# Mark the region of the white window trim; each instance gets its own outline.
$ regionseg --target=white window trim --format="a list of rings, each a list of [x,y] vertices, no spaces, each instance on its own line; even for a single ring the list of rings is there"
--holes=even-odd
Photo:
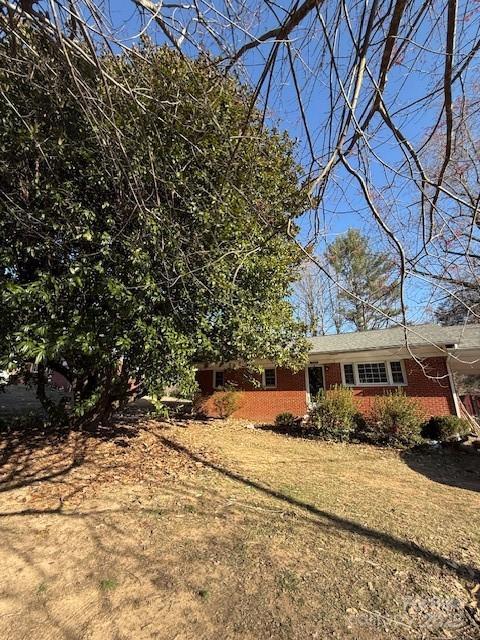
[[[262,370],[262,388],[266,390],[276,389],[277,387],[277,368],[268,366]],[[265,369],[273,369],[275,373],[275,385],[266,385]]]
[[[225,381],[225,371],[222,369],[213,369],[212,374],[212,383],[213,389],[221,389],[224,387]],[[218,372],[222,372],[224,377],[224,384],[219,386],[216,386],[216,373]]]
[[[388,360],[374,361],[374,360],[362,362],[349,362],[341,363],[341,367],[342,385],[349,387],[406,387],[408,384],[404,361],[401,359],[390,359]],[[360,382],[357,365],[360,364],[376,364],[378,363],[384,364],[387,372],[387,382],[378,382],[364,383]],[[393,381],[390,363],[393,362],[400,362],[404,380],[405,381],[401,383]],[[349,364],[353,366],[354,380],[355,380],[354,384],[347,384],[345,378],[344,365]]]
[[[323,384],[325,390],[325,365],[320,364],[316,363],[309,363],[305,368],[305,383],[306,395],[307,407],[312,407],[312,402],[310,392],[309,378],[308,369],[311,368],[318,367],[322,368]],[[342,379],[343,377],[343,366],[341,367],[342,373]]]

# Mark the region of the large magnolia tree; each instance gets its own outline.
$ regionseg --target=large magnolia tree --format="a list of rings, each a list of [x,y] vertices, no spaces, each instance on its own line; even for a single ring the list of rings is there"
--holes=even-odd
[[[284,364],[297,364],[304,353],[300,327],[294,322],[286,299],[300,255],[291,237],[293,219],[306,208],[306,200],[298,185],[298,168],[292,158],[292,147],[287,137],[261,127],[259,114],[251,108],[251,95],[233,80],[219,74],[206,58],[188,59],[176,52],[147,43],[131,52],[102,54],[102,73],[85,58],[86,44],[79,44],[66,55],[44,32],[36,32],[27,21],[0,43],[0,83],[4,97],[0,103],[0,273],[2,317],[0,341],[3,365],[18,368],[34,362],[38,364],[38,394],[53,417],[60,412],[44,394],[45,367],[61,372],[73,384],[74,402],[59,418],[90,423],[105,419],[115,407],[140,390],[160,391],[165,385],[176,383],[191,388],[195,360],[243,360],[269,356]]]
[[[272,3],[267,0],[198,0],[191,2],[133,0],[120,3],[101,0],[0,0],[0,32],[6,40],[23,42],[25,25],[48,38],[63,59],[69,90],[75,94],[85,115],[99,107],[71,59],[77,57],[100,73],[104,92],[138,101],[146,98],[129,77],[116,74],[103,51],[130,51],[130,47],[146,34],[183,56],[193,58],[207,52],[221,74],[234,74],[252,87],[244,119],[269,126],[279,118],[300,142],[296,155],[305,168],[301,180],[314,202],[297,244],[304,255],[328,280],[330,286],[357,300],[355,292],[344,289],[317,256],[319,243],[354,226],[364,227],[398,265],[401,315],[391,320],[404,326],[407,340],[409,320],[420,320],[438,304],[459,304],[462,318],[478,321],[478,293],[480,286],[478,263],[480,190],[478,176],[478,65],[480,58],[480,11],[477,0],[374,0],[366,3],[353,0],[288,0]],[[124,157],[120,139],[109,164],[118,171]],[[242,127],[230,157],[235,158],[247,138]],[[97,116],[90,118],[89,135],[98,135]],[[108,99],[101,102],[113,124]],[[263,108],[261,123],[255,105]],[[7,53],[15,61],[16,50]]]

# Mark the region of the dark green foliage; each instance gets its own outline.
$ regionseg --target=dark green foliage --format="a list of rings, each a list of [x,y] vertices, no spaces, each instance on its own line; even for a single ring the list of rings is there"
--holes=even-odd
[[[400,312],[400,300],[398,274],[394,261],[384,252],[375,252],[369,246],[368,238],[355,229],[349,229],[348,233],[339,237],[327,248],[326,257],[335,274],[336,280],[354,296],[349,295],[340,289],[338,295],[339,302],[338,313],[342,319],[350,323],[359,331],[380,328],[387,326],[390,318],[398,316]]]
[[[39,363],[38,394],[50,416],[56,411],[44,394],[45,367],[64,373],[73,386],[74,404],[65,407],[64,420],[93,423],[144,390],[161,395],[163,387],[176,384],[184,394],[194,387],[194,361],[240,360],[247,362],[267,356],[282,364],[299,365],[305,350],[300,328],[292,319],[290,304],[286,301],[300,255],[285,233],[288,221],[303,212],[308,202],[298,186],[299,172],[292,155],[292,145],[285,136],[260,128],[261,116],[255,111],[247,123],[251,96],[233,80],[218,73],[207,59],[188,60],[169,50],[146,45],[133,55],[103,57],[103,67],[112,77],[107,90],[95,66],[69,55],[78,83],[57,48],[24,28],[21,41],[0,40],[0,80],[3,96],[0,106],[0,282],[1,288],[0,367],[22,368],[27,362]]]
[[[373,402],[372,408],[366,419],[365,427],[362,431],[363,437],[372,443],[393,446],[410,446],[419,442],[421,438],[421,430],[424,417],[417,400],[407,397],[401,390],[381,396],[376,396]]]
[[[468,421],[456,416],[449,415],[447,416],[433,416],[426,422],[424,424],[422,428],[422,436],[429,439],[441,441],[446,441],[453,440],[468,434],[472,430],[468,422]]]
[[[230,417],[241,405],[241,393],[232,389],[226,389],[228,390],[215,392],[212,397],[212,401],[219,417],[223,419]]]
[[[448,294],[435,311],[435,317],[438,322],[445,326],[455,325],[467,323],[470,324],[480,324],[480,298],[478,284],[465,281],[465,285],[471,285],[453,291],[454,295]]]
[[[340,441],[348,441],[351,437],[355,428],[355,419],[357,412],[352,390],[348,388],[339,386],[334,387],[319,393],[312,408],[309,413],[309,427],[312,433],[322,439]]]
[[[352,440],[361,441],[367,440],[366,435],[368,431],[368,424],[366,416],[360,412],[357,411],[354,417],[354,431],[351,436]]]
[[[277,415],[275,419],[275,427],[282,430],[288,431],[292,431],[296,430],[299,424],[299,419],[290,412],[284,412]]]

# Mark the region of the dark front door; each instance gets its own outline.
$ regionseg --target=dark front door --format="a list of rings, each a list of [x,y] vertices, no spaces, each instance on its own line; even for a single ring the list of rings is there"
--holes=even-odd
[[[318,392],[324,388],[323,367],[318,366],[316,367],[308,367],[308,385],[310,397],[310,401],[315,401],[314,400],[318,394]]]

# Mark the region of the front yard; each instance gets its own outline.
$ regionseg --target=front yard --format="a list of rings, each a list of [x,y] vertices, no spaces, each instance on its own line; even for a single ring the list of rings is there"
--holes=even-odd
[[[290,438],[236,422],[184,423],[170,424],[133,418],[120,422],[115,432],[87,439],[72,433],[63,438],[38,432],[26,441],[16,433],[3,434],[0,452],[0,638],[104,640],[115,639],[262,639],[480,638],[480,455],[408,454],[368,446],[332,444]]]

